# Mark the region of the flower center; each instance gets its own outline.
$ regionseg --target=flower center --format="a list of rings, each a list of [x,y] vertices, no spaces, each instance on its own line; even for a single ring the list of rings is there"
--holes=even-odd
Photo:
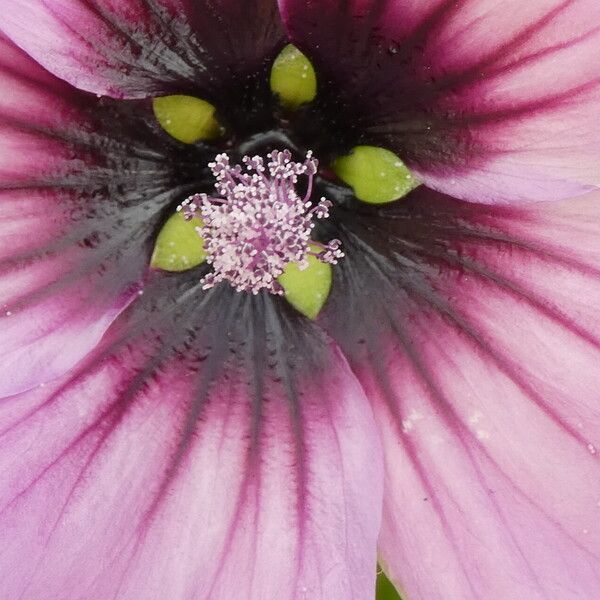
[[[335,239],[325,244],[312,240],[311,235],[315,226],[315,219],[328,218],[331,202],[322,197],[315,205],[310,199],[318,163],[309,151],[304,162],[293,162],[291,152],[274,150],[268,156],[267,165],[261,156],[243,156],[244,169],[241,165],[231,166],[228,154],[219,154],[209,166],[216,179],[217,197],[199,193],[190,197],[178,208],[188,221],[197,217],[201,222],[196,229],[203,241],[208,261],[214,269],[202,279],[203,288],[208,289],[223,281],[227,281],[237,290],[256,294],[264,289],[273,294],[284,295],[284,288],[277,280],[289,264],[296,263],[302,271],[308,268],[310,255],[324,263],[335,264],[343,255],[340,241]],[[300,195],[297,191],[300,176],[306,178],[306,192]]]

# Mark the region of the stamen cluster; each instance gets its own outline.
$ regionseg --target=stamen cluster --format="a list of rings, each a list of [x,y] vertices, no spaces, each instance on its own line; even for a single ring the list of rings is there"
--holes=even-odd
[[[220,282],[227,281],[237,290],[256,294],[263,288],[274,294],[283,294],[283,289],[277,280],[289,263],[297,263],[302,270],[308,267],[308,256],[313,255],[323,262],[334,264],[344,256],[339,239],[323,244],[311,240],[311,233],[315,226],[314,219],[328,218],[331,202],[323,198],[314,206],[310,199],[318,163],[310,151],[303,163],[294,162],[290,151],[275,151],[268,154],[269,162],[265,165],[262,156],[244,157],[245,170],[239,165],[231,166],[228,154],[219,154],[209,166],[214,174],[219,197],[197,194],[187,199],[178,209],[183,211],[187,219],[200,218],[203,225],[196,227],[208,255],[207,260],[214,270],[203,278],[203,288],[208,289]],[[307,177],[307,192],[302,198],[297,194],[296,187],[301,176]]]

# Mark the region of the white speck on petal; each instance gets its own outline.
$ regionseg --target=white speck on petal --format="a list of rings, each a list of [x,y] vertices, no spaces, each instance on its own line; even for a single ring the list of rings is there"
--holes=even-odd
[[[474,425],[478,423],[482,419],[483,415],[484,414],[480,411],[475,411],[469,416],[468,420],[469,424]]]
[[[424,418],[423,415],[413,410],[407,415],[407,417],[402,420],[402,427],[404,434],[410,431],[414,428],[414,424],[418,421],[422,420]]]

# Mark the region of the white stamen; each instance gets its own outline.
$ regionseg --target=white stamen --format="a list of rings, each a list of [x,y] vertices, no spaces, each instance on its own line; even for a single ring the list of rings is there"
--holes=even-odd
[[[335,239],[325,244],[314,242],[310,237],[315,225],[313,219],[328,218],[331,202],[323,198],[315,206],[309,201],[318,164],[309,151],[303,163],[292,162],[291,152],[275,150],[268,155],[269,161],[266,166],[261,156],[243,157],[246,173],[240,165],[231,166],[228,154],[220,154],[209,165],[217,181],[215,185],[220,197],[210,197],[205,194],[197,194],[187,199],[177,210],[182,211],[186,219],[200,217],[204,225],[196,229],[204,241],[204,246],[213,269],[202,281],[204,290],[227,280],[237,290],[256,294],[263,288],[274,294],[283,294],[283,289],[277,280],[289,263],[298,263],[304,268],[308,267],[307,257],[311,255],[326,263],[334,264],[345,255],[341,250],[341,242]],[[302,199],[295,190],[300,176],[307,177],[307,192]],[[317,253],[311,246],[320,248]]]

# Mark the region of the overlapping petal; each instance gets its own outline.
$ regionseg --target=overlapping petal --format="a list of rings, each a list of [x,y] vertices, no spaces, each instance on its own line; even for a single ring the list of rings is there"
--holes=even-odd
[[[384,566],[411,599],[539,598],[592,599],[600,588],[600,466],[597,451],[600,446],[600,372],[600,207],[598,194],[560,204],[537,204],[525,209],[492,209],[423,193],[405,205],[364,221],[372,228],[375,218],[389,235],[385,242],[362,230],[362,240],[369,240],[358,259],[348,251],[338,297],[348,294],[361,317],[350,334],[343,324],[333,325],[374,406],[383,437],[386,460],[386,487],[380,549]],[[376,301],[355,297],[348,286],[379,290]]]
[[[143,123],[149,109],[141,106],[124,106],[125,119],[111,102],[101,102],[55,79],[5,39],[0,40],[0,337],[1,396],[18,392],[63,374],[96,344],[115,317],[138,294],[152,250],[148,242],[161,215],[160,211],[183,192],[178,186],[188,181],[184,172],[188,158],[182,156],[180,181],[174,182],[173,166],[156,150],[166,143],[161,133],[153,141],[149,125]]]
[[[381,449],[369,403],[342,357],[317,330],[274,306],[269,297],[243,297],[223,287],[204,295],[196,277],[157,277],[147,285],[145,295],[116,322],[101,346],[62,381],[3,401],[0,405],[0,530],[3,541],[0,553],[3,592],[9,597],[37,600],[41,598],[197,599],[266,598],[362,599],[373,596],[382,485]]]
[[[429,186],[461,198],[477,202],[512,202],[559,199],[585,193],[600,184],[599,168],[600,130],[592,126],[600,106],[600,67],[596,58],[600,34],[600,5],[594,0],[542,0],[497,2],[493,0],[310,0],[280,0],[284,20],[293,38],[316,62],[324,104],[346,123],[354,125],[356,135],[371,143],[388,146],[400,153]]]
[[[272,57],[282,39],[277,8],[275,0],[259,0],[248,3],[225,0],[1,0],[0,5],[3,16],[2,28],[10,37],[48,69],[77,87],[96,93],[119,97],[138,98],[167,93],[202,90],[205,95],[212,96],[236,79],[238,84],[263,70],[265,59]]]

